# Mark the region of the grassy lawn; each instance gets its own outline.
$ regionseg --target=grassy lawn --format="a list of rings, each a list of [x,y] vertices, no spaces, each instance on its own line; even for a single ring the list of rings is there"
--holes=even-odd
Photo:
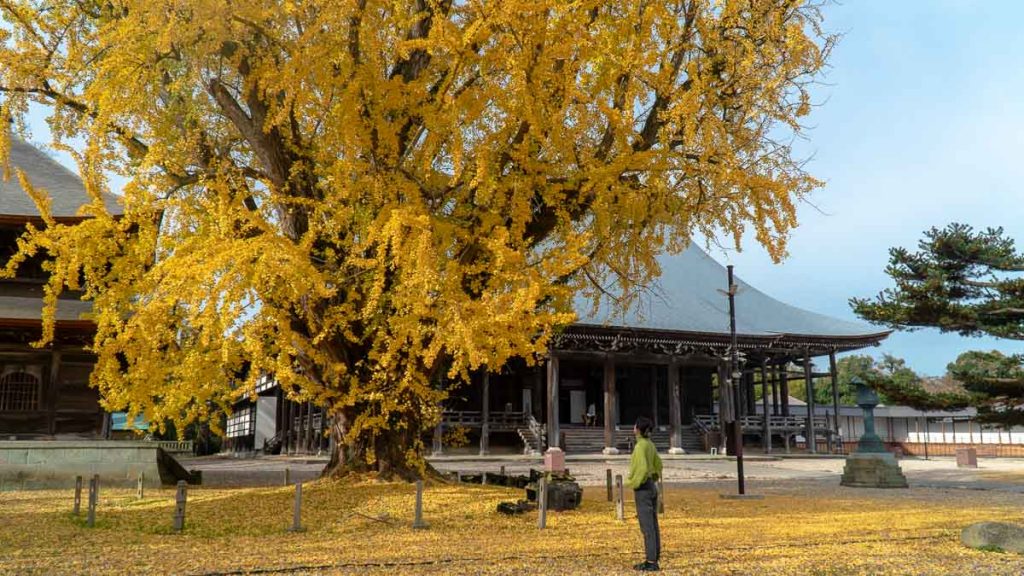
[[[72,491],[0,492],[0,574],[174,573],[192,574],[264,572],[362,574],[629,574],[643,547],[629,501],[626,522],[618,522],[602,488],[587,488],[581,510],[549,514],[548,530],[537,530],[535,513],[511,518],[495,513],[496,503],[521,497],[521,491],[494,487],[440,484],[427,487],[424,506],[429,530],[411,530],[414,490],[410,485],[367,482],[318,481],[304,486],[303,534],[286,532],[291,520],[292,488],[191,489],[184,534],[171,534],[174,490],[150,491],[141,502],[128,490],[102,490],[96,528],[71,515]],[[959,530],[978,520],[1020,521],[1024,496],[1005,493],[917,489],[896,491],[856,490],[828,486],[791,484],[753,487],[769,497],[760,501],[731,501],[719,499],[719,490],[705,488],[669,488],[662,524],[664,572],[684,574],[969,574],[1018,574],[1024,571],[1024,555],[969,550],[959,544]]]

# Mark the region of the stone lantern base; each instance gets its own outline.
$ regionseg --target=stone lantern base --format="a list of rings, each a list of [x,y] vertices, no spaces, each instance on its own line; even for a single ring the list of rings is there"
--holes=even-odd
[[[889,453],[852,453],[847,458],[840,485],[854,487],[887,488],[908,488],[908,483],[893,455]]]

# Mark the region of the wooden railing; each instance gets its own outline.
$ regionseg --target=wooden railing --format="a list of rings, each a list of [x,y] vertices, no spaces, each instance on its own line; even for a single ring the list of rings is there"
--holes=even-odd
[[[488,422],[490,430],[515,430],[522,427],[527,426],[527,416],[524,412],[510,411],[490,411]],[[460,426],[470,428],[481,428],[483,424],[483,416],[482,411],[452,410],[446,410],[442,417],[442,425],[447,426]]]
[[[774,415],[769,417],[769,427],[774,432],[787,432],[803,430],[807,425],[807,418],[799,416],[782,416]],[[764,423],[763,417],[758,415],[741,416],[741,425],[744,431],[754,433],[763,431]],[[699,430],[705,432],[718,429],[718,415],[697,415],[693,418]],[[827,419],[822,416],[814,416],[815,429],[823,433],[827,431]]]
[[[297,431],[300,430],[305,430],[308,420],[308,416],[302,415],[304,416],[297,416],[293,418],[293,425],[292,429]],[[314,413],[312,420],[312,430],[317,431],[322,430],[323,422],[323,415],[320,413]]]
[[[168,453],[175,454],[192,454],[194,450],[194,445],[193,441],[167,441],[162,440],[158,441],[155,441],[159,447]]]

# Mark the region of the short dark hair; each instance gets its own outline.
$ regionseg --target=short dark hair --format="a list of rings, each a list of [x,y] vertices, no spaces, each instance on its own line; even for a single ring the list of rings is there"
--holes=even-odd
[[[638,431],[642,437],[649,437],[651,431],[653,427],[653,423],[651,419],[644,416],[640,416],[637,420],[635,425]]]

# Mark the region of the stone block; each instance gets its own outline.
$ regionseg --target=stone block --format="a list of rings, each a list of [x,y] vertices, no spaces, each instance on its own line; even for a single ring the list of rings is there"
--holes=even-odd
[[[31,465],[35,465],[44,464],[53,460],[60,461],[61,450],[45,450],[36,449],[28,451],[26,464]]]
[[[1019,553],[1024,553],[1024,527],[1012,524],[997,522],[981,522],[970,525],[963,529],[961,536],[962,543],[971,548],[995,551],[1005,551]]]
[[[578,483],[571,481],[551,481],[547,487],[547,505],[548,509],[558,511],[571,510],[576,508],[582,503],[582,489]]]
[[[852,487],[890,488],[907,488],[908,484],[894,456],[888,453],[853,453],[847,457],[840,485]]]
[[[977,450],[973,448],[956,448],[956,460],[958,468],[978,468],[977,459]]]
[[[18,449],[7,450],[6,464],[13,465],[26,465],[28,462],[28,450]]]

